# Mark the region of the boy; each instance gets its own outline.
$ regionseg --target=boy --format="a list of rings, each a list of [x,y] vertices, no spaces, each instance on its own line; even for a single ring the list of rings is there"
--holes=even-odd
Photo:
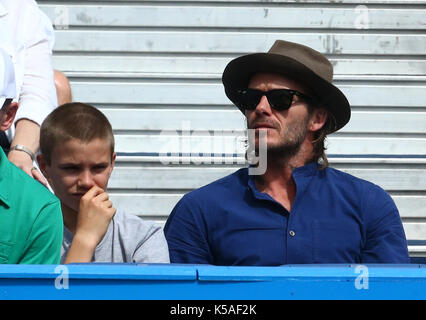
[[[107,118],[95,107],[81,103],[68,103],[54,110],[44,121],[41,127],[39,164],[42,171],[61,203],[64,223],[64,237],[62,245],[61,263],[84,262],[114,262],[169,263],[168,247],[161,227],[153,223],[147,222],[135,216],[116,211],[106,192],[107,184],[114,166],[116,155],[114,151],[114,138],[111,126]]]
[[[60,252],[63,228],[61,210],[59,200],[41,184],[28,176],[25,172],[9,162],[1,147],[0,149],[0,263],[17,264],[58,264],[60,260]],[[16,89],[13,64],[10,58],[4,51],[0,49],[0,132],[7,130],[13,123],[19,104],[13,101],[16,97]]]

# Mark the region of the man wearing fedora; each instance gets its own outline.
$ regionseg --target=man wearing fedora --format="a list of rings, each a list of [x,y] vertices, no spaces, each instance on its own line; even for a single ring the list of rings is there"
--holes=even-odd
[[[230,175],[187,194],[180,200],[171,213],[165,226],[165,232],[169,247],[171,262],[222,265],[255,265],[272,266],[288,264],[335,263],[409,263],[407,244],[399,213],[391,197],[379,186],[329,167],[324,146],[325,136],[340,129],[350,120],[350,105],[342,92],[332,84],[333,69],[327,58],[320,53],[306,46],[281,40],[277,40],[268,53],[249,54],[232,60],[225,68],[222,79],[226,95],[246,117],[248,130],[255,130],[254,148],[262,161],[262,155],[259,151],[262,143],[266,145],[266,170],[260,174],[251,174],[250,168],[243,168]]]

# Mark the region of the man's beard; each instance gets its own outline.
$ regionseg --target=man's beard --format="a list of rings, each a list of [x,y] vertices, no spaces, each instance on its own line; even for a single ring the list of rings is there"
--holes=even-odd
[[[279,137],[279,141],[273,144],[269,142],[265,141],[260,141],[261,137],[259,130],[256,131],[255,136],[255,141],[248,141],[248,143],[255,143],[255,154],[258,158],[259,154],[259,146],[266,143],[267,159],[275,161],[278,160],[286,161],[296,155],[299,151],[306,137],[308,130],[309,117],[308,114],[305,118],[288,124],[287,125],[282,132],[280,129]],[[274,125],[274,128],[282,128],[278,125]],[[267,140],[267,134],[266,137]]]

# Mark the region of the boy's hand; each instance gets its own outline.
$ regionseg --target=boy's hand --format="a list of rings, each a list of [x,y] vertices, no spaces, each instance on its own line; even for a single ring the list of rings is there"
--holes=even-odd
[[[99,187],[94,186],[81,198],[80,203],[75,236],[84,241],[89,246],[95,249],[97,245],[101,242],[116,211],[106,192]]]
[[[66,258],[65,263],[87,262],[91,262],[96,246],[101,242],[116,211],[108,197],[108,194],[102,189],[94,185],[80,200],[79,211],[77,221],[76,232]]]

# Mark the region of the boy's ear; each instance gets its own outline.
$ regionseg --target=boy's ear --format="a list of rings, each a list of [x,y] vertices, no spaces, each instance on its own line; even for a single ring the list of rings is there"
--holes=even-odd
[[[109,177],[110,177],[114,168],[116,157],[116,152],[113,152],[112,156],[111,157],[111,165],[109,171]]]
[[[115,151],[112,155],[111,159],[112,159],[111,163],[112,167],[114,167],[116,158],[116,153]]]
[[[46,168],[47,164],[43,155],[42,154],[38,154],[37,157],[37,161],[40,169],[42,173],[46,178],[48,177],[47,175]]]
[[[53,186],[52,181],[49,176],[47,168],[48,165],[43,155],[42,154],[38,154],[37,156],[37,160],[40,170],[45,178],[46,178],[47,182],[52,186]]]
[[[18,109],[18,103],[16,102],[12,102],[7,106],[2,109],[2,116],[0,120],[1,121],[0,125],[0,129],[1,131],[5,131],[9,129],[13,123],[15,118],[16,113]]]

